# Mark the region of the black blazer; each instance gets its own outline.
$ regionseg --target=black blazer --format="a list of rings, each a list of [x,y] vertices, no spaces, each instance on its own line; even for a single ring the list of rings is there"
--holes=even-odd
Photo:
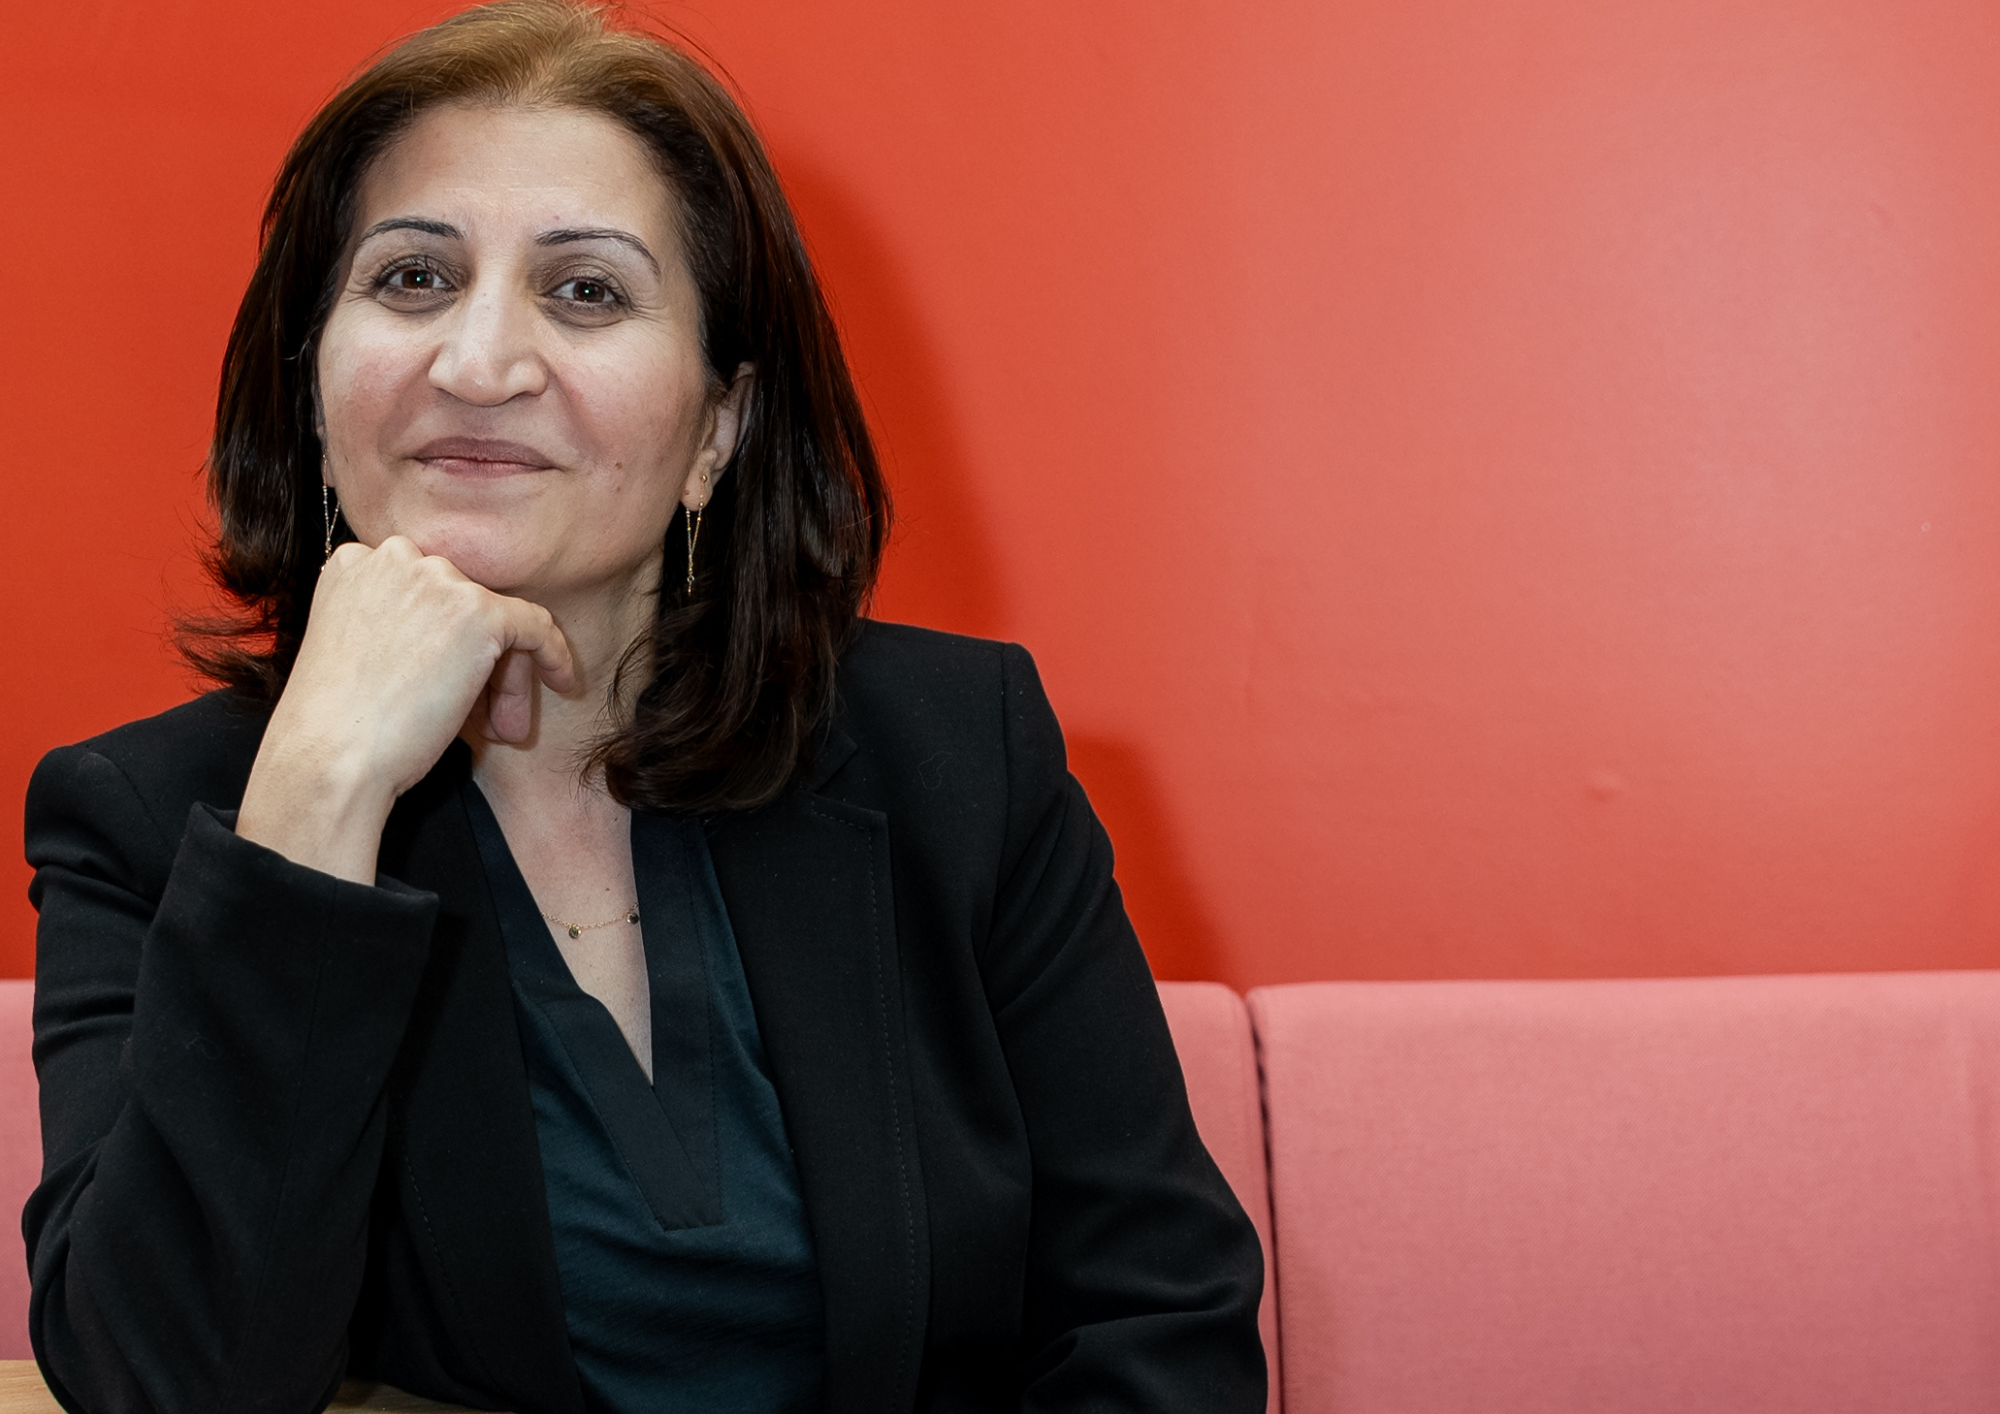
[[[28,791],[27,842],[40,920],[35,1028],[45,1150],[43,1180],[25,1211],[35,1350],[58,1398],[77,1411],[315,1411],[350,1370],[445,1400],[530,1414],[583,1414],[565,1327],[520,1043],[499,927],[458,790],[470,761],[460,744],[396,808],[385,831],[378,888],[340,882],[236,837],[230,827],[266,715],[221,691],[45,758]],[[825,1297],[825,1410],[1262,1410],[1266,1379],[1255,1320],[1262,1266],[1254,1232],[1197,1137],[1158,997],[1113,883],[1111,847],[1074,779],[1030,658],[1018,647],[870,623],[841,664],[838,709],[799,787],[765,810],[712,822],[712,849],[798,1165]]]

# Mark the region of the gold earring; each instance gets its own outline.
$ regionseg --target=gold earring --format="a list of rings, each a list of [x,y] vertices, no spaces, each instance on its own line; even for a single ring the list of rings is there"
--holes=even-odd
[[[322,567],[330,560],[333,547],[332,538],[335,522],[339,512],[336,495],[330,485],[322,482],[322,503],[324,532]]]
[[[694,558],[707,496],[705,492],[709,474],[705,471],[701,473],[703,492],[702,501],[692,508],[684,506],[684,524],[686,532],[687,559],[685,589],[690,599],[695,591],[695,575]]]
[[[686,531],[687,560],[685,586],[687,595],[691,597],[695,589],[695,572],[694,561],[696,544],[699,534],[702,516],[702,507],[684,508],[684,523]]]

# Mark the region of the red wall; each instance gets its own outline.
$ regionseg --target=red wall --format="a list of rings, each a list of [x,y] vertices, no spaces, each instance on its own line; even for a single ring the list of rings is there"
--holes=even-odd
[[[731,2],[657,6],[730,68],[771,140],[835,298],[899,491],[903,527],[881,601],[883,614],[1029,643],[1069,730],[1076,767],[1112,827],[1131,906],[1160,972],[1250,984],[1310,977],[1535,976],[2000,965],[2000,11],[1988,0],[1258,0]],[[7,280],[0,358],[0,586],[7,606],[0,797],[13,802],[42,750],[180,699],[188,684],[161,644],[162,610],[194,594],[199,462],[221,340],[250,261],[259,196],[288,138],[353,61],[441,8],[408,0],[108,2],[8,6],[0,28],[0,268]],[[0,913],[0,970],[28,970],[30,924],[21,865]],[[12,808],[0,854],[19,857]]]

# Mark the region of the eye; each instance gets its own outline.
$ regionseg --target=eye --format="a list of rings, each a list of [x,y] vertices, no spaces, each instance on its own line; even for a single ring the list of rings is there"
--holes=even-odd
[[[401,304],[428,303],[428,298],[453,288],[452,281],[433,264],[420,260],[405,260],[391,265],[379,273],[374,282],[377,294]]]
[[[590,306],[604,306],[615,305],[622,302],[616,290],[606,281],[588,276],[570,278],[558,286],[552,293],[557,299],[576,304]]]

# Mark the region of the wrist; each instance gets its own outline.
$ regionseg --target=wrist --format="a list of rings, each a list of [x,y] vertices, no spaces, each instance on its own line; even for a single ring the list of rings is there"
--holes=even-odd
[[[296,863],[356,882],[372,885],[381,833],[395,798],[394,786],[353,759],[351,753],[312,748],[309,744],[267,738],[252,769],[238,814],[236,834],[273,850]]]

